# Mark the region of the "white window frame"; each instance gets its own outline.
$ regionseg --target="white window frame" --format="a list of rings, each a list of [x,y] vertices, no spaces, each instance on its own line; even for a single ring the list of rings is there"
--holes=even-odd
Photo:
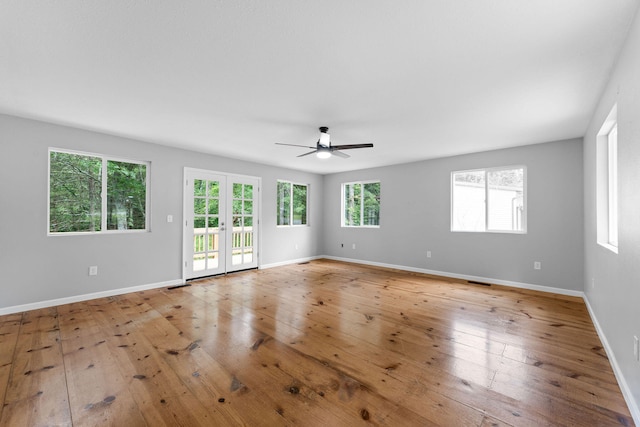
[[[614,253],[618,254],[619,239],[618,208],[619,204],[618,193],[618,138],[617,105],[614,105],[598,133],[596,139],[596,235],[598,244]]]
[[[290,185],[290,194],[289,217],[289,224],[277,224],[278,218],[276,218],[276,227],[308,227],[310,224],[310,213],[309,209],[310,191],[310,184],[300,183],[287,180],[278,179],[276,189],[276,204],[278,204],[279,193],[278,192],[278,183],[285,183]],[[306,187],[306,224],[293,224],[294,195],[293,188],[294,185]]]
[[[527,173],[527,167],[524,165],[514,165],[510,166],[505,166],[464,170],[460,170],[452,171],[450,177],[450,231],[457,233],[493,233],[516,234],[527,234],[527,214],[528,208]],[[523,169],[523,202],[522,225],[522,230],[507,230],[493,229],[489,228],[490,219],[489,218],[489,205],[488,201],[489,189],[489,181],[487,178],[488,173],[504,170],[512,170],[515,169]],[[454,229],[454,175],[461,173],[472,173],[475,172],[483,172],[485,175],[484,183],[485,183],[484,193],[485,226],[483,230],[460,230]]]
[[[49,147],[48,152],[47,167],[47,220],[46,224],[48,236],[67,236],[90,235],[144,233],[151,231],[151,161],[142,161],[90,152]],[[51,194],[50,195],[51,186],[51,152],[65,153],[74,155],[94,157],[102,160],[101,176],[101,230],[97,231],[67,232],[50,232]],[[128,163],[146,165],[145,188],[145,229],[121,230],[107,230],[107,161],[123,162]]]
[[[380,210],[378,218],[378,225],[345,225],[345,186],[350,185],[358,184],[362,185],[362,193],[364,190],[364,184],[370,184],[375,183],[380,184],[381,189],[381,180],[366,180],[364,181],[358,181],[346,182],[341,184],[341,227],[348,228],[380,228],[381,218],[382,213],[381,210],[381,200],[380,203]],[[364,217],[364,199],[362,199],[360,206],[360,214],[361,224]]]

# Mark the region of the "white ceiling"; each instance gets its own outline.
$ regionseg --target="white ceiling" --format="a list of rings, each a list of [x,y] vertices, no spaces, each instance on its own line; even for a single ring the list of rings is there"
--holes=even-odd
[[[351,1],[249,0],[235,1],[115,0],[0,0],[0,112],[183,148],[323,174],[582,136],[611,70],[638,5],[638,0],[407,0],[403,1],[363,0]],[[315,146],[321,125],[329,126],[333,144],[375,143],[375,148],[350,151],[351,159],[296,158],[306,149],[277,146],[276,142]]]

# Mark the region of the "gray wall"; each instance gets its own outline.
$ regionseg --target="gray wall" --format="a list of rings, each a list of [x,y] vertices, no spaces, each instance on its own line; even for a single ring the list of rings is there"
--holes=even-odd
[[[182,275],[182,221],[183,203],[182,180],[184,167],[189,167],[262,177],[262,251],[260,261],[262,265],[319,255],[323,217],[321,204],[311,202],[310,227],[276,228],[276,180],[281,179],[310,184],[312,201],[321,199],[323,192],[323,176],[208,155],[35,121],[0,115],[0,228],[0,270],[2,274],[0,285],[0,308],[135,286],[140,286],[180,279]],[[65,148],[141,160],[151,161],[151,233],[74,236],[47,236],[47,181],[48,147]],[[90,277],[87,270],[90,265],[99,266],[99,275]],[[172,214],[175,222],[167,223],[165,217]]]
[[[614,355],[614,361],[622,372],[635,401],[636,417],[640,417],[640,363],[633,359],[633,335],[640,337],[640,19],[637,15],[625,45],[608,85],[598,105],[584,139],[585,245],[585,290],[589,303]],[[619,253],[615,254],[596,243],[596,136],[611,108],[616,102],[618,106],[618,169],[619,191]]]
[[[331,256],[356,259],[387,264],[557,288],[582,292],[583,280],[583,256],[582,139],[541,144],[331,175],[325,177],[324,189],[325,213],[324,253]],[[450,231],[450,175],[452,171],[524,164],[527,168],[528,233],[524,234],[480,233],[454,233]],[[381,183],[381,200],[380,229],[342,228],[340,222],[341,183],[349,181],[379,179]],[[542,270],[533,270],[534,261],[542,262]],[[425,257],[428,249],[432,252],[432,258]]]

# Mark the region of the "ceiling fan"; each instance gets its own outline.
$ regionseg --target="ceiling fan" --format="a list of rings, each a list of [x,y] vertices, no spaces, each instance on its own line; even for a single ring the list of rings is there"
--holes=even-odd
[[[332,146],[330,140],[330,135],[327,133],[329,128],[324,126],[319,128],[320,132],[320,137],[315,147],[294,144],[276,143],[278,145],[291,146],[309,148],[314,150],[303,154],[296,157],[303,157],[311,154],[316,153],[317,157],[323,159],[329,158],[333,155],[344,158],[348,158],[351,156],[341,151],[343,150],[361,148],[369,148],[373,147],[373,143],[342,145],[338,145]]]

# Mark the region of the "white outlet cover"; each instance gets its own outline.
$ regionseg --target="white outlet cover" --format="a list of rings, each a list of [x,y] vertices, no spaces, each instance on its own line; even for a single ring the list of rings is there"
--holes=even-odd
[[[173,216],[171,215],[167,215],[167,221],[168,223],[172,223],[173,221]]]
[[[636,360],[636,361],[640,361],[640,345],[639,340],[637,336],[634,336],[634,356]]]

